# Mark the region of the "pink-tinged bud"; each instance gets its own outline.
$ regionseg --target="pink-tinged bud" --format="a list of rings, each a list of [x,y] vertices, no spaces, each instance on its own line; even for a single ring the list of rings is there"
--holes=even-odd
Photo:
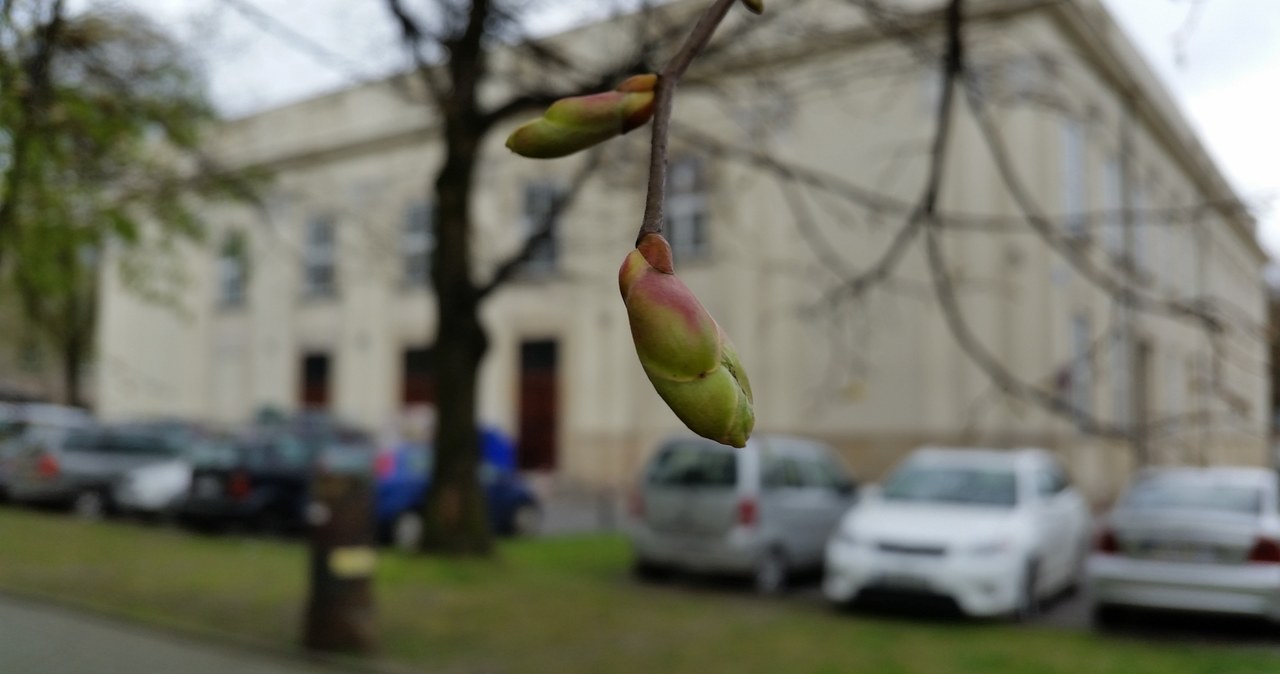
[[[764,0],[742,0],[742,4],[751,12],[758,15],[764,13]]]
[[[585,96],[561,99],[552,104],[542,117],[520,127],[507,138],[506,147],[527,158],[546,159],[567,156],[627,132],[644,124],[652,117],[657,76],[649,73],[628,78],[612,91]]]
[[[744,447],[754,425],[751,387],[732,343],[696,297],[674,273],[670,246],[661,235],[647,234],[624,260],[619,272],[619,285],[627,311],[635,347],[643,368],[658,394],[689,429],[701,436],[735,447]]]

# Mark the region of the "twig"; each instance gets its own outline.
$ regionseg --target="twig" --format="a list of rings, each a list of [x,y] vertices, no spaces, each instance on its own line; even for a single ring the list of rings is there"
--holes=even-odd
[[[705,47],[736,0],[715,0],[699,20],[680,49],[672,58],[659,76],[655,96],[648,189],[644,216],[637,237],[637,241],[648,233],[662,233],[663,205],[665,200],[667,149],[674,94],[680,80],[700,51]]]

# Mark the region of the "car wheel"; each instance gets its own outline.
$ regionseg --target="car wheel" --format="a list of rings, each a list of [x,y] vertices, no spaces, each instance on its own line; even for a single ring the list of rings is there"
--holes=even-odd
[[[511,521],[511,531],[515,536],[526,537],[535,536],[541,531],[542,521],[541,509],[535,504],[527,502],[518,506],[513,513]]]
[[[416,551],[420,545],[423,537],[424,524],[421,514],[415,511],[406,511],[397,516],[393,524],[391,537],[393,546],[404,551]]]
[[[788,578],[788,566],[786,556],[780,549],[772,548],[764,553],[757,562],[754,573],[753,582],[756,592],[765,595],[776,595],[785,591]]]
[[[1109,604],[1097,603],[1091,606],[1089,613],[1090,619],[1092,626],[1098,629],[1110,629],[1122,626],[1126,617],[1126,614],[1122,607]]]
[[[95,490],[86,490],[78,493],[72,501],[72,511],[77,517],[87,520],[101,520],[107,513],[107,503],[103,494]]]
[[[654,582],[666,579],[670,574],[670,570],[667,566],[638,557],[633,560],[631,569],[633,577],[637,580],[644,582]]]
[[[1018,602],[1014,617],[1017,620],[1026,620],[1036,617],[1040,612],[1040,599],[1038,595],[1038,563],[1034,561],[1029,561],[1026,566],[1021,581]]]

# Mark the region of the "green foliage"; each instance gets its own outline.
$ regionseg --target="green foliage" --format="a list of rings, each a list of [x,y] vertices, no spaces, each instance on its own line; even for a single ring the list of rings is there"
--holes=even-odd
[[[197,66],[179,44],[138,13],[93,7],[81,14],[64,14],[61,3],[44,0],[13,0],[0,12],[0,286],[20,295],[25,320],[63,351],[79,349],[87,354],[94,325],[99,264],[108,245],[118,254],[126,285],[155,301],[176,301],[175,275],[158,271],[156,256],[168,254],[183,242],[202,242],[205,235],[197,211],[201,198],[224,196],[252,198],[251,179],[221,171],[199,151],[202,133],[214,119]]]

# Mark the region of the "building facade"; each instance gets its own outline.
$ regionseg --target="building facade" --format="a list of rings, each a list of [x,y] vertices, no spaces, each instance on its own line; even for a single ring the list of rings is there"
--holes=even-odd
[[[835,442],[859,476],[872,480],[908,448],[927,443],[1046,446],[1060,451],[1079,480],[1099,502],[1116,493],[1134,463],[1266,463],[1269,350],[1252,328],[1267,323],[1263,263],[1250,220],[1166,93],[1098,2],[973,2],[966,30],[975,89],[997,132],[997,153],[972,109],[960,106],[945,167],[938,238],[949,291],[973,341],[1025,387],[1011,387],[960,342],[939,298],[935,260],[922,234],[915,234],[887,279],[859,292],[849,284],[894,244],[924,186],[939,90],[937,68],[918,54],[936,44],[926,22],[919,43],[887,37],[844,3],[798,3],[795,15],[700,64],[677,102],[666,211],[678,271],[734,340],[754,386],[758,430],[804,433]],[[239,423],[261,407],[322,407],[376,430],[393,428],[403,411],[435,401],[432,349],[436,305],[428,283],[434,224],[428,190],[440,160],[438,129],[410,87],[391,81],[355,87],[223,124],[212,148],[225,161],[274,173],[265,207],[220,206],[210,212],[211,245],[187,251],[184,311],[154,308],[129,296],[109,273],[103,285],[97,408],[108,419],[163,412]],[[609,144],[603,164],[555,225],[554,235],[483,308],[492,343],[481,372],[480,415],[518,438],[522,465],[598,486],[626,485],[656,441],[682,428],[647,383],[637,361],[616,284],[616,268],[631,247],[643,206],[648,127]],[[473,206],[480,274],[488,274],[514,251],[578,168],[581,157],[540,163],[512,156],[496,132],[485,146]],[[617,43],[620,25],[604,23],[554,39],[589,53]],[[495,54],[496,68],[521,69],[518,53]],[[813,17],[821,17],[824,33],[797,40]],[[1210,307],[1222,324],[1209,329],[1196,307]],[[1089,425],[1132,432],[1099,438]],[[1059,414],[1036,401],[1041,393],[1059,402]]]

